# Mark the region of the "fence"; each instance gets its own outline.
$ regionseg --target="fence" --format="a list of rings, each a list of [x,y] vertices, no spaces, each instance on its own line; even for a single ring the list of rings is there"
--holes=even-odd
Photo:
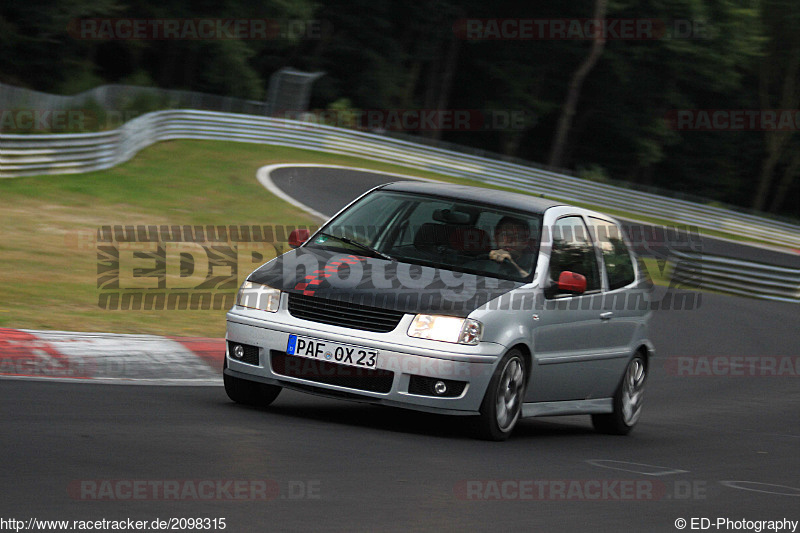
[[[150,105],[155,105],[159,108],[184,108],[236,113],[265,115],[267,107],[266,102],[215,95],[193,91],[166,89],[113,84],[100,86],[84,92],[69,96],[50,94],[0,83],[0,104],[4,110],[30,109],[47,110],[52,111],[83,108],[87,106],[96,105],[106,110],[119,112],[136,107],[138,100],[147,99]]]
[[[204,111],[170,110],[149,113],[132,120],[115,130],[99,133],[31,135],[0,134],[0,178],[33,175],[84,172],[109,168],[129,160],[140,150],[159,141],[178,139],[220,140],[269,144],[347,155],[468,179],[573,202],[592,204],[604,209],[611,209],[645,217],[655,217],[708,230],[722,231],[800,249],[800,226],[686,201],[584,180],[519,164],[465,154],[374,134],[282,119]]]

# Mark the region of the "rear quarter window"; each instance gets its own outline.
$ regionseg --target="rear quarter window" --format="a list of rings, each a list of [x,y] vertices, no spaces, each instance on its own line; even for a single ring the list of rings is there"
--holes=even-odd
[[[608,277],[609,291],[627,286],[635,281],[635,270],[631,253],[624,241],[622,234],[622,230],[619,225],[600,219],[590,217],[589,220],[595,240],[600,248]]]

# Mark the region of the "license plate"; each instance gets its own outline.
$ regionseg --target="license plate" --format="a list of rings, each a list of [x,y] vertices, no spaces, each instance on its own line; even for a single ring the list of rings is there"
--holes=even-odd
[[[373,349],[294,335],[290,335],[287,346],[286,354],[314,359],[351,366],[371,369],[376,368],[379,352]]]

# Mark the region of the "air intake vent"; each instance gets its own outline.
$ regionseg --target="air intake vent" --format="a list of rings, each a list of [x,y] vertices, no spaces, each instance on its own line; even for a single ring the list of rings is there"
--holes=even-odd
[[[341,301],[303,295],[298,293],[290,293],[288,300],[288,310],[291,315],[303,319],[342,327],[375,332],[389,332],[395,329],[405,314],[401,311],[391,310],[367,306]]]

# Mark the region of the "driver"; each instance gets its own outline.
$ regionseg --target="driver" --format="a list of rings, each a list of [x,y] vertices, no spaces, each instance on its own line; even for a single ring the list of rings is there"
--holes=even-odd
[[[509,216],[504,216],[498,223],[495,229],[495,239],[498,249],[491,250],[489,254],[490,259],[499,263],[507,262],[516,270],[520,277],[525,278],[531,273],[523,268],[518,263],[529,264],[529,257],[527,262],[523,260],[524,256],[529,255],[531,248],[530,233],[528,224],[522,220]]]

